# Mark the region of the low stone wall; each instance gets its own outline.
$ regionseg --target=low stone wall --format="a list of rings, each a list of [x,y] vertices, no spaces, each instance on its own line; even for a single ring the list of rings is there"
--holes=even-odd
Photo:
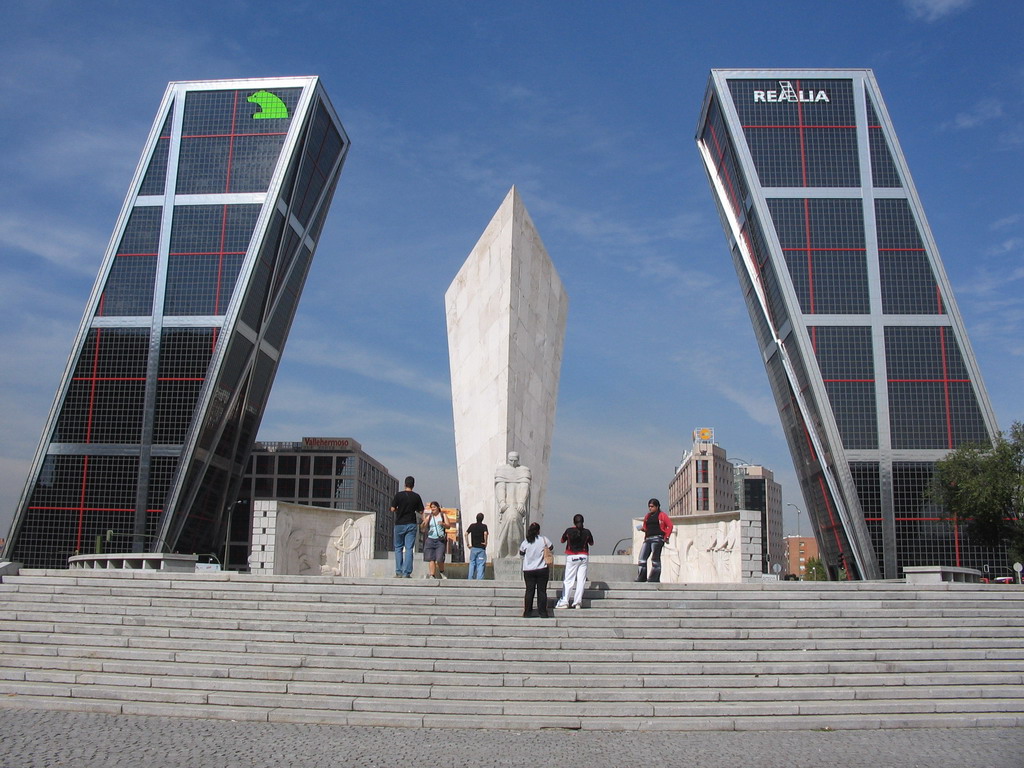
[[[173,572],[195,572],[199,556],[192,554],[152,553],[109,553],[71,556],[68,560],[68,569],[115,570],[153,570]]]
[[[935,565],[937,566],[907,566],[903,568],[906,582],[912,584],[925,584],[947,582],[980,583],[983,575],[981,571],[969,568]]]
[[[742,583],[762,581],[762,550],[761,513],[757,510],[737,510],[713,514],[672,517],[673,532],[662,553],[662,568],[661,581],[667,583]],[[635,529],[642,519],[637,517],[634,521],[633,550],[634,556],[638,556],[644,539],[643,533]]]

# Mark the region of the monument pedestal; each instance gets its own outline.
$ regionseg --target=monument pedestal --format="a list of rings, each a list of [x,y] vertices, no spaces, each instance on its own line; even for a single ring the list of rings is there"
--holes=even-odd
[[[518,556],[513,557],[506,557],[496,558],[492,560],[494,579],[502,581],[522,581],[522,558]]]

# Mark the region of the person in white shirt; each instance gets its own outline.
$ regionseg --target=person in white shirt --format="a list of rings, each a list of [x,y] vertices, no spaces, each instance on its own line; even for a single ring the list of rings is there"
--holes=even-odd
[[[548,618],[547,597],[547,588],[550,572],[549,565],[545,558],[545,550],[553,557],[553,545],[551,541],[540,534],[540,525],[536,521],[529,525],[526,535],[519,548],[519,553],[523,558],[523,573],[526,587],[523,618],[537,617]],[[534,596],[536,592],[537,614],[533,613]]]

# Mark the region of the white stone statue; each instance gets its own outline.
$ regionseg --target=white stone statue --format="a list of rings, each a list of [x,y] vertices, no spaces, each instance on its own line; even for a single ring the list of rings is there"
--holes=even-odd
[[[321,568],[322,575],[330,575],[351,577],[363,575],[362,554],[359,550],[362,540],[362,536],[353,519],[349,518],[331,533]]]
[[[499,465],[496,470],[494,483],[496,506],[496,549],[491,557],[498,558],[518,555],[519,546],[525,535],[526,522],[528,518],[531,484],[531,473],[528,467],[519,464],[519,453],[510,451],[507,458],[507,463]]]

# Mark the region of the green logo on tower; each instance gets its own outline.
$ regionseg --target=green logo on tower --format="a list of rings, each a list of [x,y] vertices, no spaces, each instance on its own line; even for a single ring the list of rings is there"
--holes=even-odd
[[[248,97],[246,101],[257,104],[260,110],[253,114],[253,119],[268,119],[289,118],[288,108],[279,97],[265,90],[259,90]]]

